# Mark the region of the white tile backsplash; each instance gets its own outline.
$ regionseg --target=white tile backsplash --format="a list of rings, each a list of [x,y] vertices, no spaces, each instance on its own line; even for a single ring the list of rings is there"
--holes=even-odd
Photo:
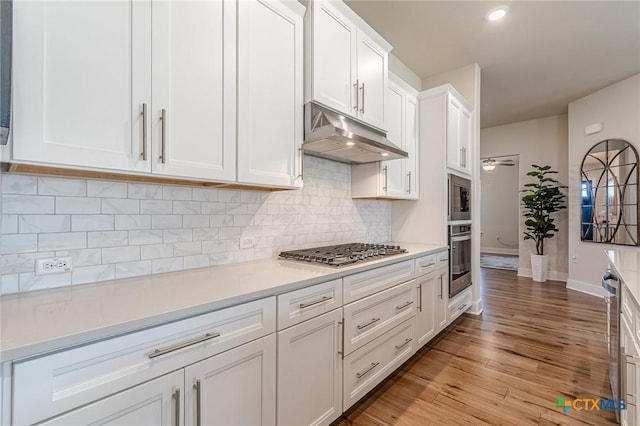
[[[305,156],[305,187],[300,190],[269,192],[234,190],[51,177],[1,173],[2,191],[2,278],[0,292],[6,294],[59,286],[130,277],[258,259],[272,258],[284,250],[357,241],[386,242],[391,239],[391,202],[375,200],[352,200],[350,190],[351,169],[349,165]],[[74,269],[72,273],[35,276],[35,258],[72,256]],[[240,237],[254,237],[255,248],[239,249]]]
[[[85,180],[65,178],[49,177],[38,177],[38,195],[80,196],[83,197],[87,195],[87,183]]]
[[[71,232],[71,219],[70,215],[18,215],[18,233],[38,233],[61,232]]]

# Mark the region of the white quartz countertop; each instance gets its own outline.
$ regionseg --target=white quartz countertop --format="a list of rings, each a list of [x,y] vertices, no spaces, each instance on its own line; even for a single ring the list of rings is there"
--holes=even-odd
[[[622,249],[606,250],[606,253],[617,275],[626,285],[630,293],[635,299],[635,303],[640,306],[640,248],[626,248]]]
[[[407,253],[340,268],[334,268],[284,260],[267,260],[248,262],[119,280],[2,296],[0,300],[0,362],[10,361],[72,346],[172,321],[342,277],[355,273],[445,250],[446,246],[403,243],[393,243],[407,249]]]

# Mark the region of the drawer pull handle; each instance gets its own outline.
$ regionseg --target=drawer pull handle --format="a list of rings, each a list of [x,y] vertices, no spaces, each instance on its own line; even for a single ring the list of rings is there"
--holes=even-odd
[[[303,309],[322,303],[333,299],[334,298],[329,296],[325,296],[320,299],[309,303],[300,303],[299,305],[299,309]]]
[[[365,324],[359,325],[357,327],[358,330],[361,330],[370,326],[374,324],[380,320],[380,318],[372,318],[372,320]]]
[[[409,306],[415,302],[412,301],[408,301],[402,305],[396,306],[396,310],[401,310]]]
[[[201,426],[201,382],[198,378],[193,386],[196,396],[196,426]]]
[[[410,338],[407,338],[404,343],[395,346],[396,350],[400,350],[401,349],[411,342],[414,339]]]
[[[435,265],[435,262],[430,262],[430,263],[423,265],[421,265],[421,269],[423,269],[431,267]]]
[[[624,354],[624,356],[626,359],[626,364],[636,365],[640,364],[640,358],[629,355],[628,354]]]
[[[197,337],[193,339],[162,348],[157,349],[147,355],[151,359],[189,346],[209,340],[219,337],[221,333],[208,333],[203,336]]]
[[[367,369],[362,372],[360,372],[356,373],[356,377],[359,379],[363,377],[373,370],[374,369],[381,363],[377,362],[373,362]]]
[[[464,310],[462,309],[466,308],[467,304],[466,303],[464,304],[458,308],[459,311]]]
[[[180,426],[180,418],[181,420],[180,411],[180,398],[181,400],[180,392],[181,394],[179,387],[178,389],[177,387],[172,396],[175,402],[174,422],[175,426]]]

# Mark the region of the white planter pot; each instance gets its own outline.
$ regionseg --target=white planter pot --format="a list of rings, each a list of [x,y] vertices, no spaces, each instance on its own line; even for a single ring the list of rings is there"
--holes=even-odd
[[[543,255],[531,254],[532,279],[536,282],[546,282],[548,277],[548,255]]]

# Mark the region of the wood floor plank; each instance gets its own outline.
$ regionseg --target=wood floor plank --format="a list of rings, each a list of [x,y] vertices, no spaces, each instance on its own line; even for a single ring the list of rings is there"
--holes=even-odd
[[[465,314],[429,343],[395,373],[334,424],[342,426],[385,426],[486,424],[495,425],[615,425],[615,414],[609,410],[583,411],[571,410],[566,414],[556,406],[559,396],[571,400],[577,398],[611,398],[608,376],[608,353],[602,336],[606,326],[606,308],[603,299],[566,289],[563,282],[536,283],[511,271],[492,270],[482,268],[480,286],[485,312],[479,316]]]

